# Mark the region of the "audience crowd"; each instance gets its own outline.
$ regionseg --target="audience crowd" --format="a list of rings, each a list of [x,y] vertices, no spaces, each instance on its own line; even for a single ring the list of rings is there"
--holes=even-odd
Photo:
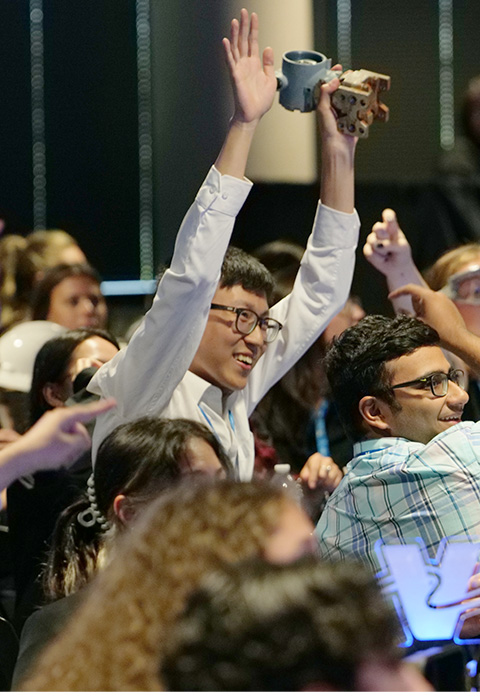
[[[235,220],[253,184],[244,175],[257,124],[271,108],[277,88],[272,48],[258,49],[258,15],[242,10],[222,44],[234,96],[234,109],[221,150],[180,226],[171,265],[161,275],[153,302],[130,339],[119,343],[108,328],[108,311],[98,275],[73,237],[60,230],[37,231],[25,237],[12,234],[0,239],[0,491],[0,689],[38,691],[300,691],[427,691],[439,687],[438,674],[428,675],[437,651],[415,637],[404,659],[408,621],[400,605],[392,602],[393,573],[387,581],[378,545],[420,545],[431,568],[451,542],[480,542],[480,349],[480,245],[475,242],[447,252],[422,277],[394,211],[386,208],[365,242],[364,255],[385,277],[393,307],[391,317],[366,315],[360,300],[350,295],[360,223],[354,202],[354,164],[357,138],[340,130],[331,99],[342,78],[319,84],[316,116],[322,152],[319,201],[306,247],[280,240],[251,254],[229,245]],[[477,564],[459,584],[461,611],[453,638],[468,637],[460,664],[476,663],[480,629]],[[432,647],[445,646],[443,659],[458,652],[449,639],[436,639]],[[288,463],[291,476],[270,481],[277,463]],[[466,670],[457,689],[468,690]]]

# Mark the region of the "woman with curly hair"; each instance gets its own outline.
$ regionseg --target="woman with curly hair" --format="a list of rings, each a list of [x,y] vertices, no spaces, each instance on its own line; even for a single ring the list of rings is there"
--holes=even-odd
[[[235,483],[225,481],[214,483],[185,483],[154,502],[127,537],[118,543],[111,561],[92,584],[88,597],[74,619],[41,658],[31,677],[20,687],[23,691],[143,691],[160,690],[158,670],[164,646],[187,598],[206,573],[215,569],[220,562],[233,562],[258,556],[274,562],[286,563],[312,550],[311,523],[302,509],[283,492],[266,483]]]

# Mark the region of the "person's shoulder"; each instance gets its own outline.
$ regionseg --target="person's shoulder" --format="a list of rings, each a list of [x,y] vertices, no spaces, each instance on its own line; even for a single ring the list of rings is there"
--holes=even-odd
[[[418,457],[426,463],[438,460],[444,462],[448,461],[459,465],[463,465],[470,461],[472,457],[477,461],[480,448],[480,422],[466,421],[461,421],[438,434],[423,447],[418,453]]]
[[[78,606],[84,597],[78,593],[71,595],[46,604],[32,613],[25,622],[24,631],[26,633],[30,630],[32,631],[36,629],[44,630],[50,621],[52,626],[55,627],[64,623]]]
[[[457,440],[469,439],[471,437],[475,437],[480,438],[480,421],[461,421],[441,432],[436,435],[427,445],[431,445],[439,443],[451,442]]]
[[[48,603],[31,614],[27,619],[22,630],[19,653],[14,671],[13,684],[14,691],[19,686],[32,668],[38,656],[43,650],[64,628],[84,598],[84,592],[80,591],[67,597]]]

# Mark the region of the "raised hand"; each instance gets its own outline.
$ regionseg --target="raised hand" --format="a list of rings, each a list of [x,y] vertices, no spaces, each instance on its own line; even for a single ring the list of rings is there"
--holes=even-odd
[[[415,284],[427,287],[413,260],[410,245],[398,223],[395,211],[391,209],[384,209],[382,213],[382,221],[376,222],[372,228],[372,232],[368,235],[363,251],[364,255],[368,262],[385,276],[388,288],[391,292],[406,284]],[[411,301],[408,297],[396,295],[390,297],[396,313],[404,313],[411,316],[414,312]]]
[[[320,87],[320,97],[317,107],[317,118],[322,144],[321,197],[322,203],[330,208],[352,214],[354,210],[354,157],[357,137],[341,133],[337,127],[337,115],[331,104],[331,94],[341,85],[337,77]],[[333,69],[341,71],[341,67],[338,63]]]
[[[480,337],[468,330],[462,317],[455,304],[441,291],[435,292],[431,289],[412,284],[403,286],[390,294],[388,298],[394,298],[403,294],[410,295],[415,313],[418,318],[435,329],[440,337],[442,347],[458,357],[472,370],[480,376]]]
[[[240,22],[234,18],[231,23],[230,39],[224,37],[223,44],[227,63],[233,88],[235,107],[234,120],[243,123],[255,123],[271,108],[277,86],[277,82],[274,70],[274,60],[273,49],[269,47],[265,48],[261,60],[258,45],[258,16],[253,12],[250,19],[247,9],[241,9]]]
[[[338,78],[333,78],[332,80],[320,86],[320,97],[317,107],[317,116],[320,133],[323,140],[330,138],[336,140],[340,145],[344,145],[349,149],[353,149],[359,138],[347,134],[343,134],[339,131],[337,126],[338,120],[337,114],[331,103],[331,94],[340,87],[340,82]],[[342,68],[341,64],[336,64],[331,70],[342,72]]]
[[[398,275],[403,270],[408,270],[414,267],[410,245],[398,223],[395,211],[391,209],[384,209],[382,213],[382,221],[377,222],[372,226],[372,231],[367,238],[363,251],[367,261],[387,277],[396,271]]]

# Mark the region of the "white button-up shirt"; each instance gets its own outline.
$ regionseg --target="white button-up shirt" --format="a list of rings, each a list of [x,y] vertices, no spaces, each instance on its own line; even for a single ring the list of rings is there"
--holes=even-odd
[[[323,331],[331,319],[341,310],[348,296],[352,279],[359,226],[358,215],[336,211],[319,204],[313,229],[292,293],[272,308],[271,315],[285,325],[278,337],[267,349],[251,372],[245,389],[223,397],[222,391],[188,370],[199,346],[208,318],[211,302],[219,282],[222,263],[231,235],[236,216],[249,192],[252,183],[219,173],[213,166],[185,217],[178,234],[171,265],[161,280],[152,306],[127,347],[99,369],[88,386],[88,390],[103,397],[116,397],[118,407],[97,419],[93,440],[94,456],[101,441],[118,425],[146,415],[198,420],[211,429],[231,458],[239,480],[251,480],[254,463],[254,443],[247,419],[261,398],[295,363]]]

